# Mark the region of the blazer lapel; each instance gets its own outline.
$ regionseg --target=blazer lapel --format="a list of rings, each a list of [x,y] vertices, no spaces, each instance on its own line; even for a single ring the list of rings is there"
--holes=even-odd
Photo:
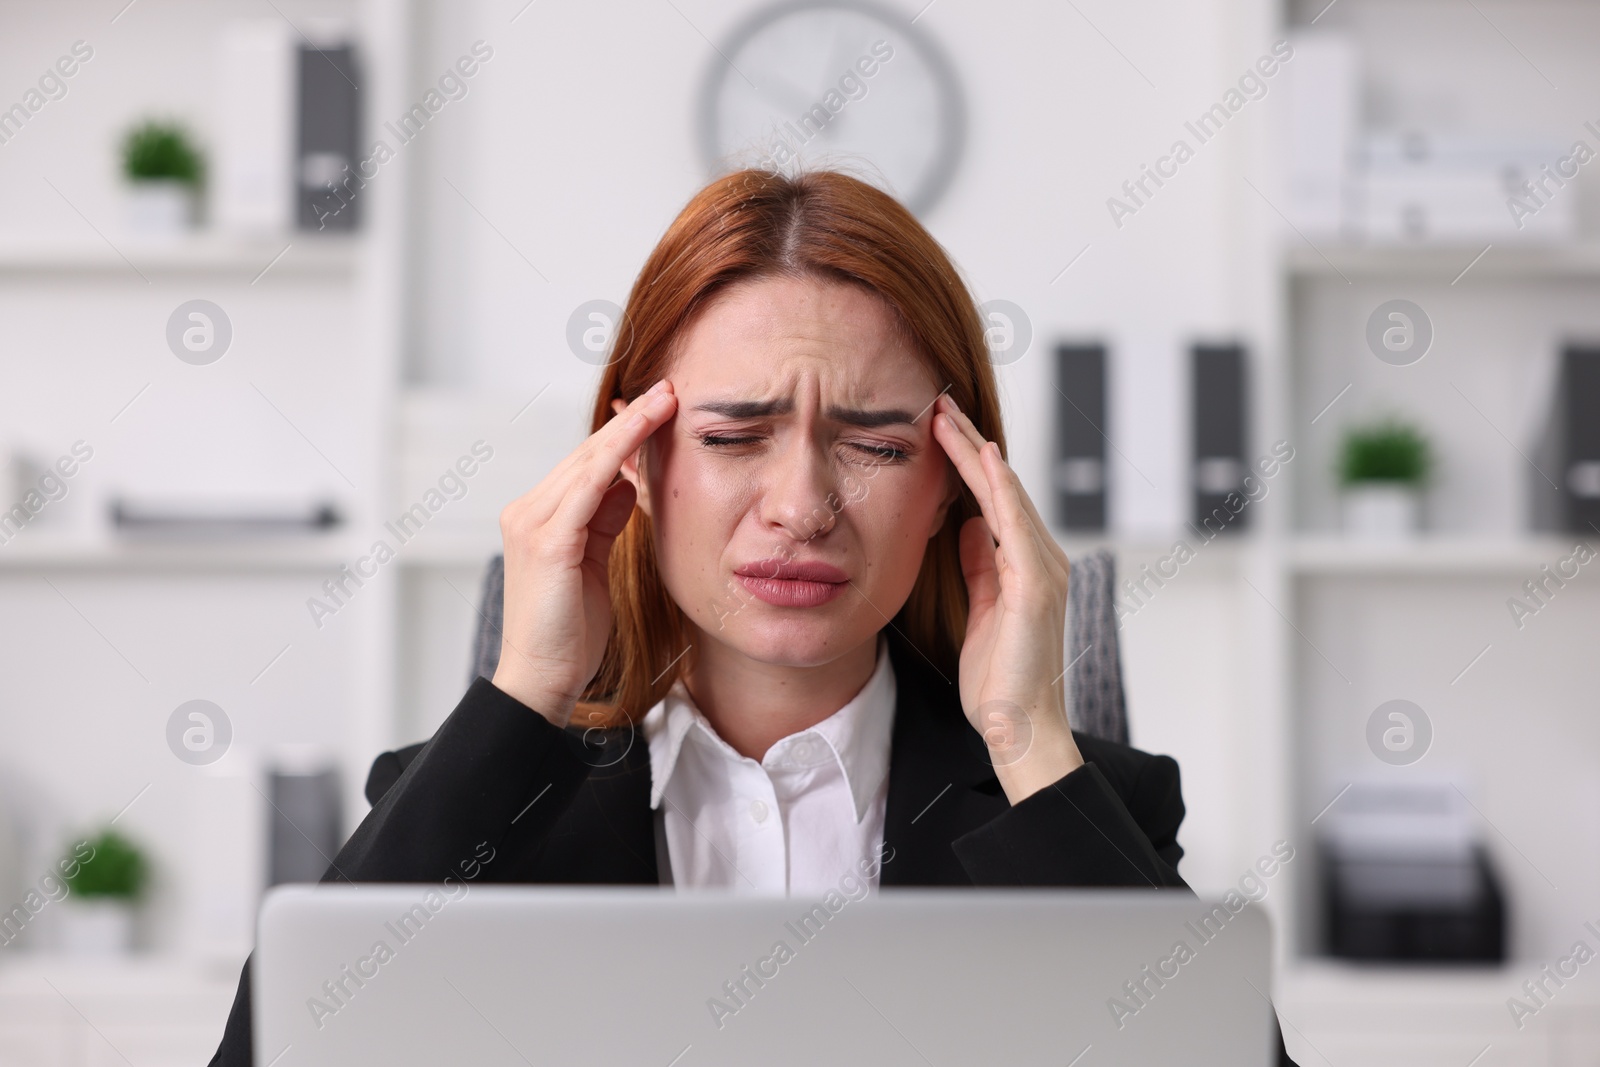
[[[891,627],[890,652],[896,676],[897,698],[892,738],[884,835],[885,848],[879,883],[884,886],[930,886],[967,885],[972,883],[951,847],[952,841],[1003,813],[1009,807],[981,737],[969,724],[961,707],[954,671],[941,671]]]

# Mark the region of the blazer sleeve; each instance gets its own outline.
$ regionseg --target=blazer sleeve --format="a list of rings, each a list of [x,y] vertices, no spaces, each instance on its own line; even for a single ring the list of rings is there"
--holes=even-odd
[[[951,845],[974,884],[989,886],[1067,886],[1188,888],[1176,869],[1183,852],[1176,835],[1185,813],[1176,761],[1164,756],[1153,756],[1119,745],[1115,750],[1084,742],[1086,763],[1051,785],[1032,794],[987,823],[956,839]]]
[[[538,842],[548,834],[575,796],[590,770],[581,741],[479,676],[432,739],[402,769],[393,752],[378,757],[370,780],[392,781],[323,874],[322,882],[434,882],[462,872],[484,843],[497,849],[515,822],[520,837]],[[251,960],[247,959],[213,1067],[247,1067],[252,1063]]]

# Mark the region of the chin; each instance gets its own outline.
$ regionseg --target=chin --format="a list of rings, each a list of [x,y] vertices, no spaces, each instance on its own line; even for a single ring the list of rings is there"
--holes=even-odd
[[[743,654],[759,662],[792,667],[813,667],[826,665],[874,635],[874,627],[843,616],[825,617],[809,609],[800,611],[774,609],[762,617],[732,619],[723,631],[711,631],[710,635],[732,646]],[[739,614],[744,615],[753,612],[753,605]]]

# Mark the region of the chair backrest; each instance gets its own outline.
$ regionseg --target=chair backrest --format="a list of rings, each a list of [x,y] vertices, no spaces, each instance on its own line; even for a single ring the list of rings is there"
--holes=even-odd
[[[1129,736],[1121,669],[1117,622],[1114,611],[1115,558],[1109,550],[1103,549],[1072,559],[1069,589],[1067,671],[1069,720],[1073,728],[1099,738],[1126,743]],[[472,677],[492,678],[500,655],[504,592],[503,555],[491,559],[484,577],[478,627],[474,644]]]
[[[1127,744],[1129,732],[1120,658],[1119,629],[1115,613],[1115,557],[1109,549],[1100,549],[1070,560],[1067,665],[1066,678],[1070,683],[1069,720],[1074,729],[1104,739]]]

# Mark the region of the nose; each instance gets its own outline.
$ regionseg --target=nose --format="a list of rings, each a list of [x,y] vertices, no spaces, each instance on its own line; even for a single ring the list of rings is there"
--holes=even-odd
[[[807,434],[794,434],[766,465],[760,509],[760,516],[765,526],[776,531],[780,530],[796,541],[803,542],[825,534],[832,529],[836,521],[839,499],[835,491],[835,473],[822,448]]]

